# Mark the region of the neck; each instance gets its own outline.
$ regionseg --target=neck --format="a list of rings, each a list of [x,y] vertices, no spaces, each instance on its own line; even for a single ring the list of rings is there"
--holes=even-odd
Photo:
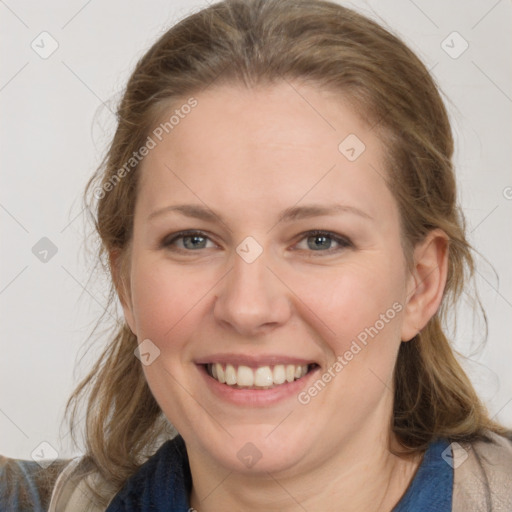
[[[253,475],[242,474],[219,468],[204,471],[204,463],[191,457],[190,461],[194,484],[190,498],[190,504],[198,512],[211,512],[221,510],[233,510],[279,512],[303,510],[312,510],[353,512],[362,510],[391,511],[408,487],[422,459],[422,454],[413,456],[407,459],[398,457],[389,452],[389,447],[396,448],[397,444],[395,437],[378,435],[368,438],[368,432],[359,432],[327,461],[313,468],[309,467],[307,472],[297,472],[275,473],[263,472]]]

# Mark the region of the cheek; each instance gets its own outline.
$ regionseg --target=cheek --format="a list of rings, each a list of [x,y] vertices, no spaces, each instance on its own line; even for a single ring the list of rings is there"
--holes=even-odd
[[[362,258],[357,264],[350,264],[324,275],[319,274],[312,280],[298,280],[295,288],[298,296],[307,298],[307,305],[311,312],[309,316],[317,318],[315,325],[321,329],[327,361],[332,361],[338,356],[346,354],[348,360],[357,359],[361,364],[382,369],[385,374],[389,371],[393,364],[400,341],[401,312],[403,308],[403,272],[399,266],[384,258],[372,255],[363,262]],[[361,365],[351,365],[354,371]]]
[[[201,300],[211,287],[205,279],[203,274],[200,279],[198,273],[184,268],[179,268],[163,261],[145,263],[141,262],[134,270],[132,274],[132,289],[134,313],[137,325],[137,334],[140,339],[149,338],[162,349],[168,340],[181,340],[187,330],[187,326],[197,322],[194,318],[194,313],[199,311]]]

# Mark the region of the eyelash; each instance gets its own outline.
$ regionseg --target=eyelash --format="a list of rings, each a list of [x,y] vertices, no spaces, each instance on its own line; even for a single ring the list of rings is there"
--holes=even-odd
[[[320,230],[312,230],[301,234],[298,243],[305,239],[315,236],[324,236],[330,239],[340,246],[337,248],[317,251],[311,250],[306,250],[304,251],[312,253],[311,256],[316,256],[315,252],[320,254],[317,255],[329,255],[354,246],[352,242],[347,238],[328,231]],[[198,236],[207,239],[211,241],[210,237],[203,232],[199,231],[184,231],[173,234],[170,240],[167,236],[162,242],[161,247],[175,252],[188,253],[199,252],[200,249],[196,250],[192,250],[179,248],[176,247],[172,248],[172,246],[176,241],[186,237],[191,237]],[[300,252],[305,250],[299,249]]]

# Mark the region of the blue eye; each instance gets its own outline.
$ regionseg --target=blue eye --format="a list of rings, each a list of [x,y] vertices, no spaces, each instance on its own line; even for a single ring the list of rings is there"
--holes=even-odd
[[[305,233],[302,240],[307,240],[307,248],[314,252],[333,253],[352,246],[352,243],[346,238],[327,231],[316,230]],[[339,246],[336,248],[332,248],[333,242]]]
[[[353,246],[352,242],[348,238],[326,231],[314,230],[302,234],[302,237],[297,245],[305,240],[307,243],[307,249],[299,248],[301,251],[332,254]],[[195,252],[201,249],[207,249],[212,247],[207,247],[208,242],[213,243],[205,233],[198,231],[187,231],[174,234],[171,238],[167,237],[162,241],[161,246],[169,250],[177,252]],[[337,244],[337,247],[332,248],[333,244]],[[181,241],[181,247],[176,243]]]
[[[179,251],[184,251],[191,250],[202,249],[206,248],[206,241],[210,239],[202,232],[182,232],[178,233],[172,238],[170,240],[166,239],[162,242],[162,246],[169,248],[169,247],[174,246],[178,240],[181,240],[183,247],[175,247]]]

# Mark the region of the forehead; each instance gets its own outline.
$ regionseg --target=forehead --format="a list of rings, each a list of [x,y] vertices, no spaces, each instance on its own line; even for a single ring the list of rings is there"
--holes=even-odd
[[[305,85],[283,82],[275,85],[253,88],[225,85],[212,87],[194,96],[197,105],[192,109],[187,108],[180,112],[180,105],[187,105],[187,98],[175,102],[164,112],[156,128],[168,125],[158,140],[153,134],[156,144],[142,162],[138,201],[143,209],[173,200],[184,194],[195,200],[208,198],[220,207],[264,204],[270,203],[286,207],[306,196],[317,201],[325,198],[365,202],[370,210],[375,210],[380,200],[390,200],[384,180],[383,147],[378,137],[357,113],[355,105],[338,93]],[[174,114],[172,129],[168,122]]]

